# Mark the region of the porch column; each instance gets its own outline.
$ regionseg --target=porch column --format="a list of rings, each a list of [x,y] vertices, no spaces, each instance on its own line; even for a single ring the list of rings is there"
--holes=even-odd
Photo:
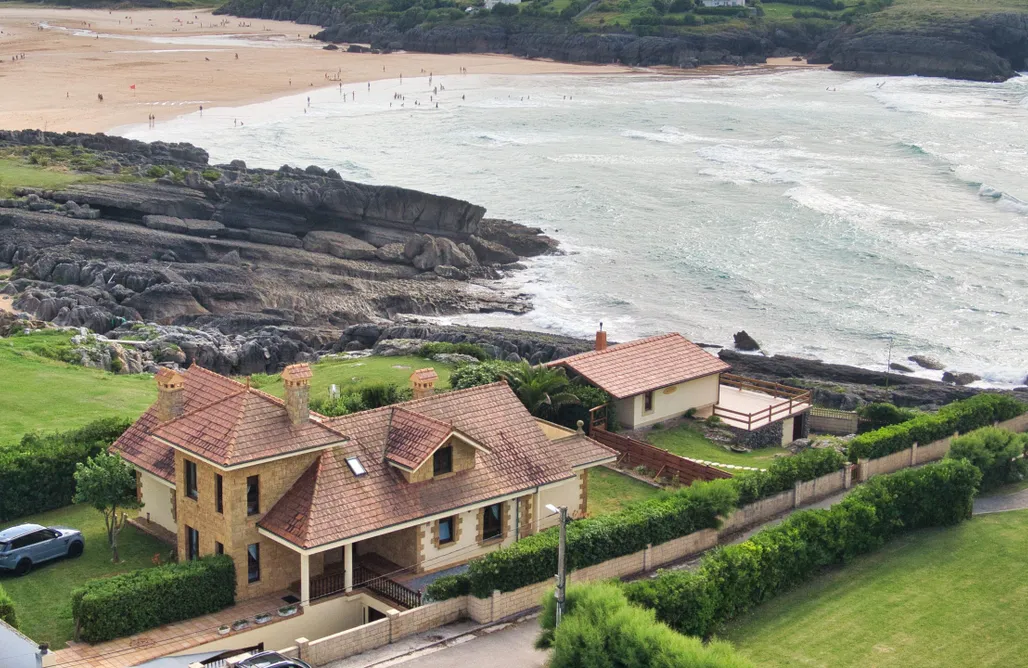
[[[301,553],[300,558],[300,572],[301,606],[306,607],[310,606],[310,574],[309,555]]]
[[[344,586],[347,593],[351,592],[353,587],[353,574],[354,570],[353,549],[352,543],[349,543],[344,546]]]

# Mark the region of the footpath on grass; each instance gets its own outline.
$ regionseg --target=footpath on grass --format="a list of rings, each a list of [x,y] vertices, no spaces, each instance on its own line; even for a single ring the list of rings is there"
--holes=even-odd
[[[1018,491],[1010,493],[1000,493],[978,498],[974,501],[973,515],[981,515],[999,512],[1004,512],[1028,509],[1028,489],[1023,489]]]

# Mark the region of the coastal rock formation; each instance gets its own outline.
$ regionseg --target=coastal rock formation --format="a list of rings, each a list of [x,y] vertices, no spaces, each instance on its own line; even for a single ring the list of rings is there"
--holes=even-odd
[[[747,352],[761,351],[761,348],[758,342],[744,330],[733,334],[734,344],[734,349]]]
[[[909,355],[908,360],[913,362],[922,368],[930,370],[944,370],[945,366],[936,358],[930,356],[917,354],[919,355]]]

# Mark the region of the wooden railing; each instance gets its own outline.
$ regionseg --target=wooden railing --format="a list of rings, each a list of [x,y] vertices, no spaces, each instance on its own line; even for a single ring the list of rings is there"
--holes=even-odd
[[[811,391],[779,384],[774,382],[764,381],[728,374],[722,374],[720,384],[744,391],[761,393],[784,400],[770,405],[766,408],[750,413],[727,408],[716,404],[712,412],[716,415],[740,423],[746,422],[746,430],[752,430],[755,424],[761,427],[772,423],[780,417],[787,417],[792,414],[795,408],[802,406],[810,406],[812,399]]]
[[[695,481],[705,481],[733,477],[729,473],[679,456],[647,443],[598,428],[592,432],[591,437],[598,442],[620,452],[619,464],[629,468],[642,465],[655,472],[654,480],[661,477],[677,477],[682,484],[690,484]]]
[[[408,609],[419,607],[422,603],[422,595],[420,591],[412,590],[399,583],[384,576],[379,576],[368,569],[358,564],[355,570],[356,579],[354,583],[354,588],[361,587],[369,590]]]
[[[316,600],[341,592],[345,590],[345,572],[341,570],[340,571],[317,576],[310,578],[310,601]]]

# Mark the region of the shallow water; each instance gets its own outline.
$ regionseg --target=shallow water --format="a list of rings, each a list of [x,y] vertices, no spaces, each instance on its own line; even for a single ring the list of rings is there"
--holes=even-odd
[[[673,329],[702,342],[729,343],[733,332],[744,327],[769,350],[876,368],[885,366],[890,339],[894,362],[914,353],[935,354],[952,368],[977,372],[996,385],[1022,383],[1028,370],[1028,78],[988,84],[917,78],[891,78],[806,70],[711,77],[621,76],[458,76],[435,78],[447,88],[434,99],[426,77],[345,86],[346,102],[337,87],[304,90],[295,96],[248,107],[213,109],[156,125],[122,129],[130,138],[190,141],[207,149],[216,163],[242,157],[252,166],[317,165],[336,168],[345,178],[426,190],[482,203],[492,215],[539,226],[560,240],[568,255],[535,259],[510,284],[532,295],[536,309],[526,316],[474,316],[465,320],[589,336],[602,319],[612,339],[622,340]],[[398,91],[407,96],[402,109],[391,98]]]

